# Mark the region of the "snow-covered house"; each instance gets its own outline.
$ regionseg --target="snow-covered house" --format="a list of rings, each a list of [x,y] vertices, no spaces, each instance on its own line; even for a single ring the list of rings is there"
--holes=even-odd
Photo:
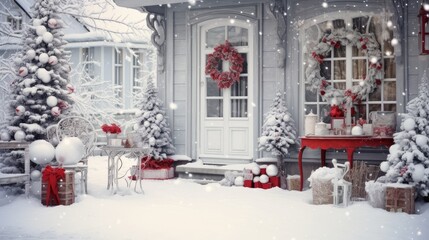
[[[143,74],[147,77],[157,78],[152,65],[156,58],[155,51],[149,43],[150,32],[138,31],[117,31],[117,29],[126,26],[116,23],[118,19],[125,22],[137,23],[145,26],[145,14],[134,10],[126,9],[107,4],[103,10],[95,9],[101,6],[89,6],[88,12],[98,12],[96,18],[88,17],[79,18],[65,14],[61,14],[66,26],[64,30],[64,38],[68,43],[65,48],[71,52],[72,82],[78,90],[85,76],[105,83],[104,88],[113,88],[117,98],[117,107],[121,110],[132,109],[137,101],[131,96],[141,91]],[[5,58],[20,48],[20,41],[19,34],[25,24],[29,22],[31,15],[31,7],[35,0],[4,0],[0,5],[0,22],[9,22],[18,37],[4,36],[2,42],[7,44],[0,45],[0,54]],[[87,87],[81,90],[88,91]]]
[[[363,1],[357,0],[235,0],[200,1],[162,0],[156,1],[114,0],[118,5],[141,10],[150,14],[157,46],[163,69],[158,71],[158,85],[166,105],[171,107],[168,112],[177,154],[184,154],[207,163],[223,164],[248,162],[262,156],[257,149],[257,140],[260,134],[263,116],[268,110],[277,89],[284,90],[289,109],[296,122],[299,135],[304,135],[304,117],[311,110],[322,119],[329,110],[329,104],[307,88],[306,77],[309,55],[315,51],[325,32],[343,28],[352,28],[363,34],[372,33],[379,46],[380,56],[377,60],[383,65],[384,77],[374,93],[370,94],[368,99],[355,108],[360,116],[367,118],[371,111],[393,111],[401,114],[407,101],[417,94],[418,83],[424,70],[429,64],[428,56],[419,55],[417,40],[419,31],[418,13],[424,1],[386,0]],[[364,52],[359,50],[357,43],[337,48],[321,62],[322,75],[336,88],[344,90],[365,81],[367,68],[371,67]],[[240,81],[229,88],[219,90],[216,84],[205,72],[206,56],[213,52],[214,47],[225,42],[229,41],[232,45],[245,59],[244,68],[240,75]],[[385,151],[361,149],[358,156],[362,159],[385,160]],[[315,152],[305,151],[305,163],[319,157]],[[332,152],[337,157],[345,156],[343,152]],[[296,162],[296,156],[292,155],[292,162]],[[355,37],[344,35],[350,40]]]

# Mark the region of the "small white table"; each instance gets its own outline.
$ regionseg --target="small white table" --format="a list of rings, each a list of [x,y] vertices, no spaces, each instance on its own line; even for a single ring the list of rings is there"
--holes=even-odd
[[[127,183],[127,186],[130,186],[132,184],[128,184],[127,176],[126,176],[130,169],[127,170],[124,175],[120,176],[119,171],[122,167],[122,157],[126,156],[130,156],[137,159],[137,179],[133,190],[137,193],[144,193],[141,182],[141,170],[138,168],[142,166],[142,158],[148,155],[150,151],[150,147],[135,147],[129,148],[113,146],[103,146],[102,148],[108,155],[108,180],[107,189],[111,189],[112,193],[115,194],[119,188],[118,179],[124,178]],[[139,185],[140,191],[137,190],[137,184]],[[147,159],[143,164],[146,164]]]
[[[0,149],[4,150],[5,149],[13,150],[20,149],[24,150],[24,160],[25,158],[24,167],[24,173],[18,174],[1,174],[0,172],[0,185],[7,184],[23,182],[25,183],[25,193],[27,197],[29,196],[30,176],[30,168],[29,147],[30,143],[28,142],[14,141],[0,141]]]

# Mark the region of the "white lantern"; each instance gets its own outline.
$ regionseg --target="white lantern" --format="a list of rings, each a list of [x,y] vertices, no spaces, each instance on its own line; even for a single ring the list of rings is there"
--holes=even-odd
[[[341,178],[336,177],[332,180],[333,186],[334,184],[333,199],[333,204],[336,206],[341,206],[345,207],[349,205],[350,203],[352,186],[351,182],[346,181],[345,182],[344,177],[347,173],[349,170],[349,166],[350,168],[349,162],[342,164],[337,163],[336,159],[332,160],[334,167],[334,168],[338,168],[342,169],[343,173],[341,177]]]

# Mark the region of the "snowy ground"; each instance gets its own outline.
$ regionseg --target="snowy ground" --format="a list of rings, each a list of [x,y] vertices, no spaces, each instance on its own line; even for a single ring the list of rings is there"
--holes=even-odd
[[[429,204],[415,206],[419,214],[391,213],[381,209],[374,209],[365,202],[357,202],[346,208],[338,208],[331,205],[311,205],[311,191],[300,192],[275,189],[267,190],[232,187],[223,187],[217,184],[199,185],[188,180],[148,181],[143,182],[145,194],[141,195],[124,188],[119,194],[113,195],[106,189],[107,179],[107,157],[95,157],[90,159],[89,184],[89,194],[77,197],[77,202],[69,206],[46,207],[40,204],[40,200],[33,197],[28,199],[23,196],[13,199],[0,195],[0,239],[140,239],[159,240],[182,239],[191,240],[220,239],[225,240],[229,239],[264,240],[268,239],[297,240],[309,239],[322,240],[346,239],[350,240],[409,239],[429,239]]]

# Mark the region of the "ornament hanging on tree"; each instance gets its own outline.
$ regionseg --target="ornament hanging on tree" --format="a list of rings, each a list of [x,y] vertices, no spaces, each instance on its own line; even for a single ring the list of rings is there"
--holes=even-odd
[[[57,27],[58,23],[58,21],[54,18],[52,18],[48,20],[48,26],[53,29]]]
[[[155,138],[151,137],[150,139],[149,137],[149,145],[151,146],[155,146],[156,142]]]
[[[428,145],[428,138],[426,136],[419,134],[417,135],[416,136],[416,140],[415,140],[417,145],[421,147],[424,147]]]
[[[27,51],[26,54],[26,58],[29,60],[33,60],[35,58],[36,54],[35,50],[31,49]]]
[[[403,127],[405,131],[411,131],[415,129],[416,125],[415,120],[411,118],[407,118],[403,123]]]
[[[19,76],[24,77],[28,75],[28,68],[23,66],[24,67],[20,67],[18,71]]]
[[[58,100],[58,107],[62,110],[67,109],[69,108],[69,104],[66,102],[62,100]]]
[[[74,93],[75,91],[75,89],[73,85],[72,84],[68,84],[67,83],[66,88],[68,92],[68,94]]]
[[[24,114],[25,112],[25,107],[21,105],[20,105],[16,107],[15,111],[16,115],[20,116]]]
[[[46,27],[41,25],[42,26],[37,26],[36,29],[36,34],[39,36],[43,36],[47,31]]]
[[[1,132],[0,136],[0,140],[3,141],[10,141],[11,137],[9,133],[7,132]]]
[[[43,82],[45,83],[49,83],[51,81],[51,77],[49,72],[44,68],[39,68],[36,73],[37,77]]]
[[[48,63],[51,65],[56,65],[58,62],[58,58],[55,56],[50,56],[48,60]]]
[[[143,125],[145,126],[143,127],[149,127],[150,126],[150,122],[149,121],[145,121]]]
[[[19,130],[17,131],[16,131],[14,135],[14,139],[17,141],[24,141],[24,140],[26,136],[27,135],[23,132],[25,131]]]
[[[36,38],[35,43],[37,44],[41,44],[43,40],[43,38],[44,37],[40,36]]]
[[[49,55],[45,53],[43,53],[39,55],[39,62],[43,64],[47,63],[49,59]]]
[[[54,37],[53,37],[52,33],[48,32],[45,32],[43,35],[43,41],[46,43],[50,43],[52,42]]]
[[[36,27],[41,25],[43,21],[40,19],[33,19],[33,26]]]
[[[52,116],[56,117],[60,115],[61,113],[61,109],[60,111],[59,107],[53,107],[51,110],[51,112]]]
[[[157,114],[156,117],[156,118],[158,121],[162,121],[164,118],[165,117],[161,114]]]
[[[46,101],[46,102],[49,107],[53,107],[57,105],[58,103],[58,99],[54,96],[49,96]]]

